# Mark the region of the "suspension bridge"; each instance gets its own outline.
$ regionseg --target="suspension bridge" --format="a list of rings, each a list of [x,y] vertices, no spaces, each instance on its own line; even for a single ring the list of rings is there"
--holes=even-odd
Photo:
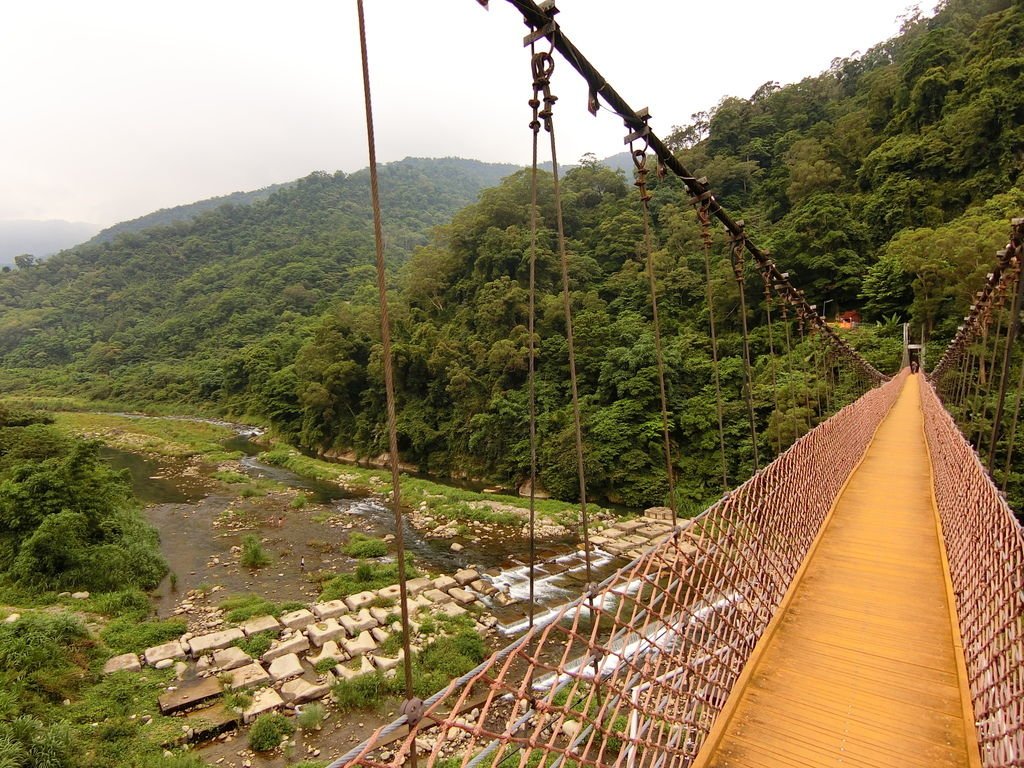
[[[801,331],[818,338],[829,370],[838,366],[859,385],[862,395],[804,434],[764,467],[754,455],[755,474],[692,520],[676,519],[673,534],[599,584],[589,581],[581,596],[424,702],[414,697],[406,664],[407,695],[399,718],[329,766],[591,766],[717,768],[733,766],[1024,766],[1024,535],[991,472],[998,462],[1011,469],[1024,378],[1012,389],[1013,354],[1024,296],[1024,220],[1013,220],[1010,237],[953,341],[933,368],[917,372],[917,359],[888,379],[829,327],[770,254],[760,249],[716,198],[707,180],[694,177],[651,131],[647,110],[634,111],[565,36],[550,3],[508,0],[524,16],[533,74],[534,192],[539,134],[550,134],[556,206],[558,175],[550,79],[556,50],[589,83],[591,112],[603,101],[626,124],[644,214],[653,320],[662,371],[656,292],[647,221],[647,158],[682,181],[705,232],[714,218],[726,229],[741,304],[748,399],[751,387],[744,290],[747,269],[755,269],[764,285],[767,320],[778,306],[788,343],[790,314]],[[580,486],[583,546],[590,556],[565,247],[560,238]],[[397,456],[379,210],[375,205],[391,455]],[[359,1],[372,175],[375,163],[365,33]],[[674,476],[664,376],[660,377],[667,476]],[[531,440],[535,480],[534,349],[530,348]],[[393,461],[396,531],[402,531],[397,463]],[[402,592],[405,658],[410,659],[408,605]],[[752,445],[757,446],[756,424],[750,404]]]

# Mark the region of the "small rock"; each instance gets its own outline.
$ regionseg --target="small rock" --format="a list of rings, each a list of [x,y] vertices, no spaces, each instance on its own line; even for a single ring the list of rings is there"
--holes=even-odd
[[[90,597],[90,593],[87,591],[83,591],[79,592],[75,592],[71,594],[72,599],[81,600],[87,599]]]
[[[163,659],[159,661],[154,664],[155,669],[160,670],[170,668],[174,663],[173,659]]]
[[[573,720],[565,720],[561,726],[562,733],[570,739],[575,737],[580,732],[580,722]]]
[[[5,618],[4,622],[9,624],[17,621],[21,618],[20,614],[16,613],[12,613]]]
[[[457,542],[453,542],[450,547],[450,551],[457,553],[464,551],[464,546]]]

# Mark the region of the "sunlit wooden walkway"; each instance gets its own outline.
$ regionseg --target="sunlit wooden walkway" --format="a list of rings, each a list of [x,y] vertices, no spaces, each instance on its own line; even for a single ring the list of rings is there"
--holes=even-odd
[[[954,612],[950,610],[951,593],[933,505],[930,468],[923,430],[917,379],[910,377],[891,413],[881,425],[860,466],[850,480],[775,621],[769,626],[696,762],[701,768],[750,766],[800,768],[807,766],[923,767],[980,765]]]

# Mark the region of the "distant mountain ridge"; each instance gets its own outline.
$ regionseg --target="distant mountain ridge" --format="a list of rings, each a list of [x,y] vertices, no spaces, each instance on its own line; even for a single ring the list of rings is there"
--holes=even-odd
[[[224,205],[249,205],[267,198],[275,191],[295,183],[286,182],[271,185],[257,190],[237,192],[158,210],[137,218],[115,224],[100,231],[90,242],[102,243],[111,241],[120,234],[140,231],[156,226],[164,226],[179,222],[192,220],[201,214]]]
[[[95,234],[97,228],[92,224],[59,220],[2,220],[0,224],[0,265],[9,265],[14,263],[15,257],[24,254],[29,254],[39,259],[83,242]]]

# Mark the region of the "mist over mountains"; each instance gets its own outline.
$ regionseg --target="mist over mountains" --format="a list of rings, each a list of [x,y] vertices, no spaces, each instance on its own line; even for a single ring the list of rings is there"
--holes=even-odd
[[[97,233],[99,227],[83,222],[72,222],[61,220],[0,220],[0,265],[13,265],[16,255],[29,254],[37,258],[42,258],[85,241]]]

